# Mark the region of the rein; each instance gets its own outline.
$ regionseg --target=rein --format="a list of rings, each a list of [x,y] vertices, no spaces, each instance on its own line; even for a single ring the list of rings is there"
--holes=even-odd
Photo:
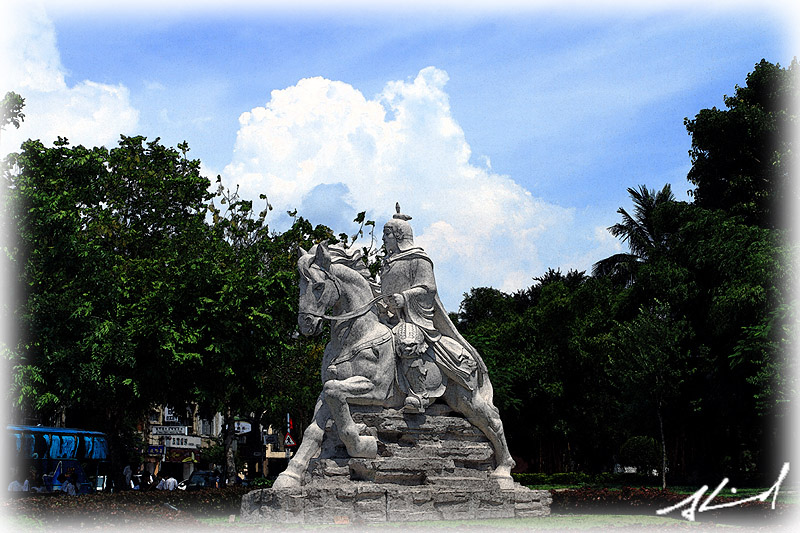
[[[377,296],[355,310],[339,315],[333,315],[319,314],[308,312],[302,312],[302,314],[308,315],[324,319],[333,320],[346,320],[364,315],[369,311],[374,304],[382,298],[382,296]]]

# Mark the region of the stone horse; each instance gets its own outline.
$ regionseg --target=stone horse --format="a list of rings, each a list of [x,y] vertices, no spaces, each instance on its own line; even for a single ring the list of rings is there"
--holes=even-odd
[[[309,463],[320,451],[326,425],[330,418],[334,419],[340,438],[352,458],[376,458],[378,450],[377,438],[365,434],[366,426],[354,423],[349,404],[400,407],[404,398],[394,388],[396,372],[395,346],[392,330],[379,319],[376,303],[381,297],[374,297],[366,269],[358,258],[350,258],[340,249],[321,243],[308,252],[301,250],[298,265],[300,276],[300,300],[298,320],[300,332],[306,336],[317,335],[322,331],[323,320],[331,320],[331,339],[324,351],[322,363],[323,388],[316,405],[313,420],[303,434],[302,443],[286,469],[275,481],[273,488],[299,487]],[[506,443],[499,413],[492,403],[491,385],[487,376],[473,376],[466,387],[455,380],[450,379],[442,398],[452,409],[462,414],[489,438],[495,453],[496,468],[490,477],[510,481],[510,472],[514,465]]]
[[[373,436],[359,434],[367,428],[353,422],[349,404],[387,405],[395,377],[395,356],[391,330],[379,321],[374,304],[377,300],[366,277],[368,273],[358,259],[349,258],[339,250],[322,243],[311,249],[313,253],[300,250],[298,265],[300,276],[299,328],[303,335],[319,335],[324,319],[331,320],[331,339],[324,351],[322,363],[323,388],[316,405],[313,420],[303,434],[303,441],[286,469],[278,478],[273,486],[277,488],[299,486],[310,460],[319,452],[328,418],[334,419],[340,437],[351,457],[374,458],[377,454],[377,439]],[[332,315],[325,314],[330,308]]]

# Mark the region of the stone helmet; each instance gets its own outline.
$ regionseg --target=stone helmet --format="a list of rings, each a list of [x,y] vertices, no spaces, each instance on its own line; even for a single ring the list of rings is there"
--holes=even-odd
[[[402,252],[414,247],[413,231],[408,221],[413,217],[401,213],[399,203],[396,203],[396,212],[391,219],[384,226],[384,230],[390,228],[394,236],[400,251]]]

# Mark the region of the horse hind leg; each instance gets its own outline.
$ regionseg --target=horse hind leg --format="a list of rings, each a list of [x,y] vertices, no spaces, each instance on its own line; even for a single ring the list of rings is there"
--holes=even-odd
[[[515,465],[507,445],[503,425],[497,409],[494,405],[485,401],[478,390],[471,392],[464,388],[450,383],[443,397],[450,407],[464,415],[469,421],[484,433],[491,443],[495,456],[496,467],[489,477],[500,480],[511,480],[511,471]]]

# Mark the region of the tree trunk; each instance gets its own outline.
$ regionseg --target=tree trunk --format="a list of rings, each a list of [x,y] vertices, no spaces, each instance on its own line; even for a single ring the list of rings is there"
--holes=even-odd
[[[662,480],[662,490],[666,490],[666,462],[667,464],[666,447],[664,433],[663,420],[661,408],[661,401],[659,398],[658,402],[657,413],[659,421],[660,435],[661,440],[662,456],[661,474]]]
[[[232,485],[236,476],[235,453],[235,420],[230,406],[227,406],[225,416],[225,427],[224,448],[225,462],[223,470],[223,483],[227,485]]]
[[[128,451],[124,446],[121,436],[121,431],[117,422],[121,417],[109,415],[106,421],[105,431],[108,441],[108,458],[110,465],[109,477],[107,483],[107,488],[116,492],[130,489],[130,485],[127,485],[124,481],[123,471],[126,465],[130,465],[130,459]],[[131,469],[135,466],[131,464]]]

